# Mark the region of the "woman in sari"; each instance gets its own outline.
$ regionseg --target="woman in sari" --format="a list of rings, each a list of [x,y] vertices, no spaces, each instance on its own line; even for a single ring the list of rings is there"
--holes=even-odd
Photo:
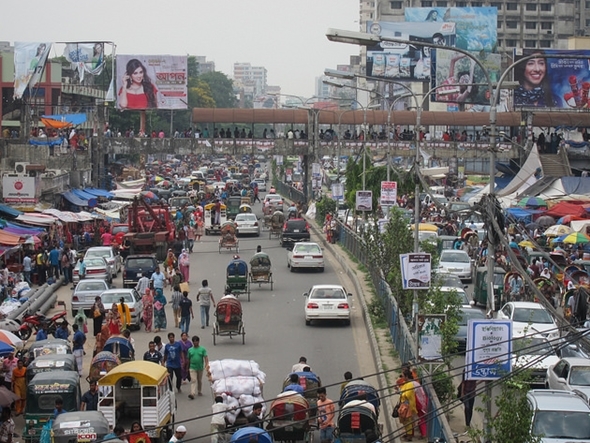
[[[165,310],[165,306],[167,302],[162,289],[159,288],[155,290],[156,294],[154,298],[154,322],[155,332],[159,332],[167,327],[167,323]]]
[[[182,252],[179,257],[179,268],[180,272],[182,275],[183,281],[187,282],[188,283],[189,282],[190,262],[190,257],[186,249],[183,249]]]
[[[129,435],[127,435],[129,443],[151,443],[151,440],[147,433],[143,429],[141,425],[138,421],[134,421],[131,426]]]
[[[150,282],[150,287],[146,288],[145,294],[142,298],[143,306],[143,320],[146,332],[152,332],[152,327],[154,312],[154,298],[153,284],[154,283]]]
[[[121,335],[121,327],[119,311],[116,303],[113,303],[112,308],[109,312],[107,316],[107,323],[109,330],[110,336]]]
[[[187,333],[182,333],[180,341],[182,351],[180,355],[181,359],[181,371],[182,381],[191,381],[189,369],[188,351],[193,345],[192,341],[189,338]]]
[[[406,441],[412,441],[414,434],[414,421],[417,414],[415,388],[412,380],[412,376],[410,370],[404,370],[404,376],[407,380],[400,388],[400,403],[402,406],[399,410],[399,420],[405,429],[405,435],[402,439]]]
[[[177,265],[177,261],[176,257],[171,249],[169,249],[167,255],[167,256],[163,263],[165,269],[171,268],[175,268]]]
[[[15,394],[20,397],[20,400],[17,400],[15,404],[15,411],[16,415],[20,415],[24,413],[26,400],[26,387],[27,389],[26,380],[26,367],[24,367],[24,363],[22,360],[18,360],[17,367],[13,370],[12,375],[12,389]]]
[[[102,326],[100,333],[96,337],[96,342],[95,346],[94,355],[102,351],[106,342],[111,336],[109,320],[112,316],[109,310],[106,316],[107,320]]]

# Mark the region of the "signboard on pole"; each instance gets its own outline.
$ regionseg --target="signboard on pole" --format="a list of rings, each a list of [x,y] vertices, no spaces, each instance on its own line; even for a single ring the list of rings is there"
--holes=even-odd
[[[396,205],[397,201],[397,182],[393,181],[381,181],[381,187],[380,204],[383,206],[389,206]]]
[[[372,211],[372,191],[368,191],[356,191],[356,202],[355,207],[357,211]]]
[[[441,328],[446,319],[446,315],[418,315],[417,325],[419,342],[418,343],[418,354],[420,359],[431,361],[438,361],[442,360],[442,332]]]
[[[277,165],[279,166],[283,165],[283,155],[275,155],[274,157]]]
[[[402,281],[403,289],[430,289],[431,273],[431,255],[426,253],[409,253],[407,254],[400,254],[401,269],[402,275]]]
[[[321,176],[321,165],[318,163],[312,163],[312,177],[315,178],[319,179]]]
[[[344,187],[342,183],[333,183],[331,186],[332,198],[333,200],[338,201],[343,201],[344,199]]]
[[[34,177],[24,176],[14,176],[4,175],[2,182],[3,200],[7,203],[38,203],[40,192],[40,180]]]
[[[466,357],[466,378],[469,380],[495,380],[505,376],[511,372],[512,340],[512,320],[474,320],[472,319],[468,321]]]

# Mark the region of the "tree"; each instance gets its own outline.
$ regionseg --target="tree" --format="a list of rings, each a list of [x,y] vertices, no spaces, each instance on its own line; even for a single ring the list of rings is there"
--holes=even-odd
[[[213,98],[215,102],[215,107],[222,108],[234,108],[237,101],[233,89],[233,82],[223,73],[216,71],[203,74],[198,77],[199,80],[208,84]]]
[[[216,104],[209,84],[204,81],[200,79],[195,79],[197,80],[191,82],[191,84],[188,89],[188,98],[189,108],[213,108]]]

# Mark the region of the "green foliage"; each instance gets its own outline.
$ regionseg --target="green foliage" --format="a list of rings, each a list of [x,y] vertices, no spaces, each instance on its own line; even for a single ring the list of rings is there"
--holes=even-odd
[[[220,108],[235,108],[237,103],[233,88],[233,81],[221,72],[216,71],[214,72],[206,73],[198,77],[200,80],[208,84],[213,98],[215,102],[215,107]]]
[[[323,224],[326,214],[331,213],[335,214],[337,210],[337,202],[331,198],[326,197],[328,196],[323,196],[321,200],[316,203],[316,219],[318,223]]]
[[[499,412],[496,416],[491,416],[486,409],[478,408],[478,411],[482,413],[490,426],[489,436],[484,429],[473,428],[469,433],[471,438],[475,440],[483,439],[496,442],[540,443],[543,436],[535,436],[530,433],[533,414],[526,397],[529,387],[527,380],[530,376],[530,370],[525,370],[510,376],[510,379],[500,384],[500,394],[494,397],[494,402]],[[483,403],[489,399],[484,394]]]
[[[367,307],[368,308],[368,312],[372,320],[373,325],[376,327],[387,327],[386,313],[383,304],[379,298],[374,294]]]
[[[446,364],[436,367],[431,376],[432,378],[432,385],[441,404],[445,404],[453,400],[455,390],[453,384],[453,378],[450,372],[450,367]]]

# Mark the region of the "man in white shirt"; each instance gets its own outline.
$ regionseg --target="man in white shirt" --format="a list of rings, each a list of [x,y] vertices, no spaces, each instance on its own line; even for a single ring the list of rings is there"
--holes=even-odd
[[[225,414],[229,407],[223,402],[223,398],[220,396],[215,396],[215,402],[211,408],[212,410],[210,432],[211,432],[211,443],[218,443],[220,434],[225,431],[226,423],[225,418]]]
[[[309,367],[306,357],[302,356],[301,356],[298,363],[294,365],[293,366],[291,371],[292,373],[299,372],[303,372],[304,368]],[[310,371],[312,372],[311,369],[310,367]]]

